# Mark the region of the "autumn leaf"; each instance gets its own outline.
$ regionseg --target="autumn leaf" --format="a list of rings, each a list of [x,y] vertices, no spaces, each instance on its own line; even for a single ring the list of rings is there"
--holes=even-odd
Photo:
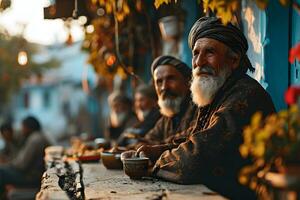
[[[203,7],[205,11],[209,10],[209,9],[214,12],[215,12],[218,17],[221,18],[222,22],[225,24],[226,24],[231,21],[234,15],[234,12],[238,9],[239,1],[237,0],[203,0]]]
[[[259,8],[264,10],[264,8],[265,10],[268,4],[268,0],[256,0],[256,3]]]
[[[285,93],[285,99],[286,103],[290,105],[293,104],[297,103],[297,101],[300,95],[300,88],[297,86],[292,86],[290,87],[289,87],[287,91]]]
[[[154,4],[156,8],[156,9],[160,7],[163,3],[167,4],[171,2],[171,0],[155,0]]]
[[[231,10],[227,9],[219,9],[217,10],[218,12],[218,16],[220,17],[223,24],[226,24],[230,22],[233,16],[233,14]]]
[[[286,6],[291,2],[288,0],[279,0],[280,4],[284,6]]]
[[[289,62],[292,63],[295,61],[296,58],[299,62],[300,60],[300,44],[299,42],[296,46],[291,49],[290,48],[289,58]]]
[[[262,119],[262,113],[260,112],[256,112],[252,117],[251,122],[251,126],[255,127],[259,127]]]

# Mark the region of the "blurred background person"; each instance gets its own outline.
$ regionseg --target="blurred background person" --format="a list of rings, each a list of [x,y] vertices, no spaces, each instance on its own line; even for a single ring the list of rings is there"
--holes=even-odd
[[[153,128],[158,120],[161,116],[157,102],[157,96],[154,88],[152,84],[149,85],[143,84],[136,88],[134,95],[134,105],[136,116],[137,114],[138,122],[134,126],[126,129],[120,138],[119,142],[117,142],[121,145],[126,145],[137,142],[134,138],[136,138],[143,137],[149,130]],[[133,140],[128,140],[126,139],[130,138]]]
[[[22,120],[22,133],[25,137],[25,141],[23,146],[20,150],[16,157],[8,163],[0,165],[0,197],[2,197],[5,191],[5,185],[9,184],[15,186],[39,186],[41,177],[44,170],[44,152],[45,148],[49,145],[48,141],[41,131],[41,126],[38,120],[35,117],[29,116]]]
[[[20,143],[17,140],[14,134],[14,131],[11,123],[10,122],[6,122],[1,125],[0,130],[1,136],[4,142],[4,149],[3,147],[0,151],[0,163],[4,163],[9,161],[13,159],[16,155],[20,147]]]
[[[153,122],[153,119],[149,118],[150,115],[159,113],[159,111],[157,103],[157,96],[154,88],[153,85],[148,85],[142,84],[136,88],[134,96],[134,102],[135,112],[140,123],[141,122],[146,122],[147,117],[148,118],[152,121],[151,122],[152,126],[150,128],[154,126],[155,122]]]
[[[191,99],[189,87],[191,78],[191,68],[187,64],[180,60],[172,56],[167,55],[163,55],[156,58],[152,63],[151,67],[151,71],[154,82],[155,89],[158,97],[158,103],[160,111],[162,116],[157,122],[153,128],[147,132],[144,138],[149,144],[157,144],[164,143],[168,139],[175,137],[176,134],[181,132],[187,129],[190,125],[196,115],[196,107],[193,103]]]
[[[118,91],[115,91],[109,95],[108,100],[110,108],[110,114],[107,127],[105,131],[105,139],[106,139],[112,142],[116,142],[119,137],[124,130],[129,127],[133,126],[138,121],[136,116],[132,109],[132,103],[131,99],[124,94]]]

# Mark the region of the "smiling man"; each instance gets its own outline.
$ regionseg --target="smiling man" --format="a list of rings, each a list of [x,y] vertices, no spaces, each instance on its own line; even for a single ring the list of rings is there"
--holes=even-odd
[[[191,72],[191,68],[186,65],[185,63],[174,57],[165,55],[157,58],[153,61],[151,68],[155,88],[158,98],[158,103],[160,111],[162,116],[152,129],[146,134],[145,139],[149,142],[147,143],[158,144],[165,143],[165,139],[172,137],[177,133],[182,131],[188,128],[193,118],[196,113],[196,107],[191,100],[189,87],[190,87]]]
[[[156,163],[153,171],[154,175],[167,180],[184,184],[199,183],[204,184],[223,195],[231,199],[256,199],[255,193],[246,187],[239,184],[237,179],[240,168],[249,161],[242,159],[239,153],[239,146],[242,142],[243,127],[249,123],[252,115],[259,110],[265,116],[275,111],[273,103],[270,97],[257,81],[253,79],[246,74],[247,70],[254,70],[246,54],[248,47],[247,41],[242,32],[236,27],[231,24],[223,25],[220,19],[213,17],[205,17],[198,20],[191,29],[189,36],[189,44],[193,53],[193,77],[190,89],[191,89],[193,101],[198,107],[198,116],[196,120],[196,124],[188,129],[184,142],[171,150],[167,150],[160,154],[154,154],[150,147],[146,148],[142,147],[137,152],[153,159],[160,157]]]

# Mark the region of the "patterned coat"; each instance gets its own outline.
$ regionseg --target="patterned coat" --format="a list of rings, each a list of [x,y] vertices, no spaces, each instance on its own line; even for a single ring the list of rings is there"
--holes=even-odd
[[[151,144],[156,144],[165,143],[166,139],[168,139],[172,137],[177,133],[181,132],[189,127],[190,127],[192,121],[196,116],[196,112],[197,108],[195,104],[193,104],[190,97],[186,97],[181,105],[181,109],[180,113],[171,118],[171,117],[162,116],[151,130],[145,135],[145,139]]]
[[[241,158],[239,151],[239,146],[242,142],[242,133],[244,126],[249,123],[253,114],[260,110],[265,116],[275,111],[273,103],[269,95],[261,86],[258,82],[247,75],[236,70],[227,80],[217,93],[212,103],[209,105],[198,109],[198,115],[196,123],[191,129],[185,141],[176,148],[164,152],[156,163],[154,168],[154,172],[157,176],[167,180],[183,184],[200,183],[204,184],[223,195],[232,199],[251,199],[255,198],[255,194],[247,188],[239,184],[237,180],[238,170],[249,161]]]

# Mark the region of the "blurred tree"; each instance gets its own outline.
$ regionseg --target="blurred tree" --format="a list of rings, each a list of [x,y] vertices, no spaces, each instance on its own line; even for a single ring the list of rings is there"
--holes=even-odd
[[[28,42],[23,38],[19,36],[10,36],[7,34],[0,32],[0,113],[1,111],[1,107],[6,105],[9,101],[12,94],[19,89],[23,81],[29,78],[32,74],[40,75],[43,70],[51,68],[58,66],[58,61],[52,59],[43,63],[38,63],[34,61],[33,56],[38,50],[36,45]],[[19,64],[18,59],[19,54],[22,50],[26,55],[23,55],[23,63]]]
[[[3,11],[11,6],[11,0],[0,0],[0,12]]]

